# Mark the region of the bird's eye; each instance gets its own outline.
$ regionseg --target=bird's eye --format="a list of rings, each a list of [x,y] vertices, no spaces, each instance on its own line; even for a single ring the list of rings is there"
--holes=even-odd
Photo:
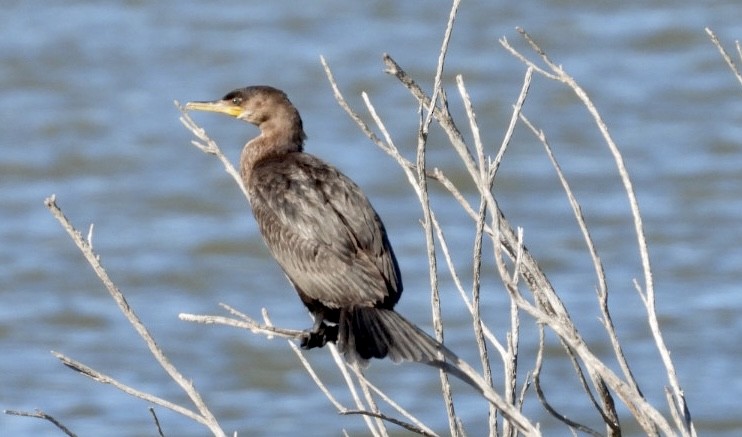
[[[241,97],[235,97],[231,99],[232,104],[239,106],[242,102],[243,101]]]

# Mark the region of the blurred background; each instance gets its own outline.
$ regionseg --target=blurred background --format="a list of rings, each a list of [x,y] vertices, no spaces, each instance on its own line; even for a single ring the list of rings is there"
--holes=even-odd
[[[429,287],[420,209],[398,166],[364,137],[335,102],[318,58],[324,54],[348,100],[365,116],[359,93],[367,91],[402,152],[413,157],[418,118],[416,102],[395,79],[383,74],[382,53],[388,52],[429,91],[450,6],[449,2],[288,2],[71,1],[46,3],[7,0],[0,23],[0,409],[44,409],[80,435],[156,435],[147,404],[67,370],[48,351],[57,350],[139,389],[185,404],[185,396],[157,365],[63,230],[42,205],[51,193],[80,231],[95,223],[93,242],[107,270],[172,360],[201,392],[227,432],[237,431],[242,436],[367,434],[360,417],[339,417],[283,343],[233,329],[180,322],[178,313],[220,313],[219,301],[256,316],[264,306],[278,325],[302,329],[312,322],[263,244],[242,194],[217,161],[190,146],[191,134],[181,126],[173,101],[217,99],[235,87],[266,83],[285,90],[301,112],[308,137],[307,150],[337,165],[363,187],[384,219],[403,271],[406,291],[397,309],[431,333]],[[464,114],[453,77],[463,74],[490,154],[498,148],[526,69],[498,44],[501,36],[528,52],[514,28],[521,25],[585,88],[603,115],[632,175],[649,238],[661,325],[700,435],[733,436],[742,428],[739,412],[742,318],[740,220],[742,213],[742,89],[703,30],[709,25],[730,49],[742,35],[741,7],[736,0],[654,2],[470,1],[461,4],[450,47],[444,80],[454,113]],[[608,274],[615,324],[641,387],[652,402],[663,407],[666,377],[631,280],[643,281],[628,205],[612,159],[588,113],[567,88],[536,76],[523,112],[546,133],[581,203]],[[611,360],[595,300],[596,279],[568,204],[542,148],[529,132],[518,128],[496,182],[495,193],[512,224],[524,228],[526,244],[545,269],[592,348]],[[423,366],[373,362],[369,376],[438,433],[449,433],[436,371]],[[601,423],[586,402],[553,337],[542,379],[548,397],[561,412],[597,428]],[[462,278],[468,283],[473,232],[470,220],[437,189],[433,198]],[[440,274],[447,345],[472,362],[477,362],[468,317],[445,270]],[[256,128],[215,114],[193,116],[234,160]],[[505,291],[487,266],[483,314],[502,341],[509,321]],[[486,404],[468,387],[455,383],[457,407],[469,435],[484,435]],[[430,165],[443,168],[471,196],[462,168],[438,129],[430,137]],[[2,435],[61,435],[49,422],[0,414]],[[198,436],[207,431],[184,417],[157,408],[165,435]],[[333,363],[325,351],[312,351],[309,357],[343,403],[349,401]],[[530,396],[524,410],[550,435],[567,435]],[[523,326],[522,372],[532,367],[534,328]],[[461,116],[459,124],[469,139],[468,122]]]

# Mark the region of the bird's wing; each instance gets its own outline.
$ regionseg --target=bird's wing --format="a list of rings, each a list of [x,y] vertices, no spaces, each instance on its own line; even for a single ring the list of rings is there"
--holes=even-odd
[[[268,247],[294,285],[309,299],[316,300],[329,307],[376,306],[394,306],[402,290],[401,279],[397,263],[382,222],[359,187],[336,169],[307,154],[297,153],[274,160],[267,160],[254,167],[248,185],[253,211]]]

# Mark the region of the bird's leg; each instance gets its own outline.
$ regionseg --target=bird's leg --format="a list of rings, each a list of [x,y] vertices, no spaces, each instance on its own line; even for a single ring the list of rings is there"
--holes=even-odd
[[[315,321],[311,329],[305,330],[301,339],[300,347],[307,350],[317,347],[322,347],[329,341],[336,341],[338,333],[338,329],[337,325],[329,325],[324,322],[324,313],[322,312],[313,313]]]

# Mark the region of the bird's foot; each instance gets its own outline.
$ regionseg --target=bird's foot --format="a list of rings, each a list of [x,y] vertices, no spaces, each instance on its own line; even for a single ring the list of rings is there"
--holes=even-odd
[[[300,348],[307,350],[318,347],[323,347],[328,342],[334,342],[337,340],[338,332],[338,325],[328,325],[323,322],[309,330],[305,330],[301,338]]]

